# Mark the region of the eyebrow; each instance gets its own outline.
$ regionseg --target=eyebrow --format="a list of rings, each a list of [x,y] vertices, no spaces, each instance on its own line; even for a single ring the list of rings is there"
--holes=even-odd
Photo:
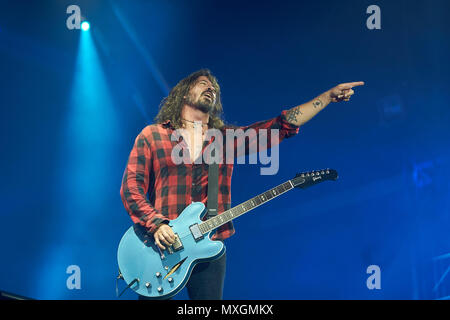
[[[204,80],[206,79],[200,79],[202,80],[197,80],[197,83],[204,82],[208,83],[209,82],[216,92],[217,90],[214,84],[210,81]]]

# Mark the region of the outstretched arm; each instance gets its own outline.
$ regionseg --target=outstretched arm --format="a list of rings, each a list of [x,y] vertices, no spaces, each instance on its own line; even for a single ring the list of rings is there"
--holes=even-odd
[[[304,104],[295,107],[289,110],[286,115],[286,120],[290,123],[297,126],[301,126],[302,125],[311,119],[327,106],[329,103],[334,102],[349,101],[350,98],[354,93],[353,87],[364,85],[364,82],[353,82],[349,83],[344,83],[337,86],[325,92],[314,99]]]

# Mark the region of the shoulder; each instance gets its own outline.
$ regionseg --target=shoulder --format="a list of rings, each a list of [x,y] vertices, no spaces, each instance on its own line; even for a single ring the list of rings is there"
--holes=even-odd
[[[148,138],[152,136],[154,132],[155,133],[159,133],[166,132],[167,130],[166,126],[164,124],[160,124],[159,123],[155,124],[151,124],[144,127],[140,133],[141,136],[148,137]]]
[[[147,142],[162,140],[166,140],[169,139],[169,136],[172,130],[165,124],[160,124],[159,123],[155,124],[147,125],[147,126],[143,128],[138,137],[147,140]]]

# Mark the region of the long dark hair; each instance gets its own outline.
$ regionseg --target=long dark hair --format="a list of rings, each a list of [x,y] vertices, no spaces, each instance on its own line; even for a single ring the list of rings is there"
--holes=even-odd
[[[184,96],[188,95],[189,91],[197,79],[201,76],[206,76],[212,83],[216,91],[216,100],[215,104],[209,113],[209,127],[219,129],[223,128],[225,124],[222,118],[223,110],[221,100],[221,96],[220,87],[216,78],[209,69],[202,69],[195,72],[183,79],[171,90],[168,96],[161,101],[159,111],[154,120],[157,123],[165,123],[168,119],[175,128],[182,128],[181,113],[184,102]]]

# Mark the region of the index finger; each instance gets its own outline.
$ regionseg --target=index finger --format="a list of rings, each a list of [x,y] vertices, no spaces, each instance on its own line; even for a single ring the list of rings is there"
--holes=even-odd
[[[162,228],[161,231],[163,234],[169,236],[171,238],[175,238],[175,235],[172,229],[168,224],[167,227]]]
[[[348,89],[352,88],[356,86],[361,86],[365,84],[363,81],[357,81],[359,82],[355,82],[345,83],[341,85],[344,89]]]

